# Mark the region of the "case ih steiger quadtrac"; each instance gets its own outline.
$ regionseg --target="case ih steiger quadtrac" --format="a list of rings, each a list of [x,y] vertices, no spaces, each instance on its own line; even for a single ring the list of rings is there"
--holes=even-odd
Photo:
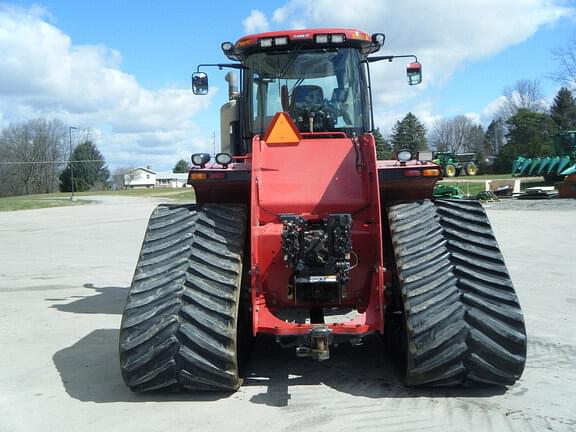
[[[228,73],[229,101],[221,108],[222,152],[216,155],[193,154],[189,180],[196,192],[196,205],[160,205],[151,216],[123,315],[120,334],[120,359],[123,378],[132,391],[187,389],[230,392],[242,385],[239,364],[249,349],[252,336],[270,334],[283,346],[295,348],[298,355],[327,360],[332,343],[357,342],[369,334],[382,334],[387,348],[397,354],[407,386],[511,385],[522,375],[526,354],[526,334],[522,313],[508,272],[484,210],[478,202],[458,200],[432,200],[433,186],[442,174],[429,153],[417,155],[402,150],[392,161],[376,161],[369,64],[404,57],[413,58],[407,69],[409,84],[421,82],[421,67],[414,56],[373,56],[384,44],[384,35],[345,29],[315,29],[264,33],[221,44],[224,53],[233,63],[199,66],[191,81],[195,95],[208,93],[208,78],[200,67],[232,68],[238,75]]]

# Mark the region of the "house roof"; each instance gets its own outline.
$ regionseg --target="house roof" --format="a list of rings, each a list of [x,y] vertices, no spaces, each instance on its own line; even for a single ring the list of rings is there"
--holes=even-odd
[[[151,174],[157,174],[156,172],[150,169],[143,167],[137,167],[126,171],[125,174],[135,171],[141,170],[147,172]]]

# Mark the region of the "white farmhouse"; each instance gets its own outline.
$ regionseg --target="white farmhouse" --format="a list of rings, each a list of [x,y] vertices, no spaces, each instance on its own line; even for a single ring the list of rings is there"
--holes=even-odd
[[[188,187],[187,183],[188,177],[188,173],[181,173],[163,172],[156,174],[156,187],[161,188],[175,188]]]
[[[124,188],[152,188],[156,186],[156,179],[157,173],[148,168],[139,167],[130,170],[124,173]]]

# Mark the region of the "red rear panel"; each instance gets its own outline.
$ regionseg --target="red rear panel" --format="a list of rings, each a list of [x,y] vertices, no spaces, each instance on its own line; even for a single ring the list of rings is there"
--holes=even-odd
[[[252,198],[251,218],[252,278],[254,313],[254,333],[263,332],[283,334],[296,334],[310,331],[307,325],[287,323],[273,316],[275,309],[294,307],[330,307],[348,305],[358,309],[362,314],[357,321],[343,325],[335,325],[334,332],[347,333],[362,333],[372,330],[382,331],[383,274],[378,175],[376,167],[374,142],[371,135],[365,135],[359,139],[337,138],[305,139],[296,144],[268,144],[257,137],[253,139],[251,188]],[[346,295],[336,304],[308,305],[297,302],[287,294],[291,271],[283,261],[281,236],[283,228],[280,215],[295,214],[312,220],[324,218],[333,213],[349,213],[353,216],[352,237],[352,248],[358,259],[357,266],[351,271],[351,279],[346,288]]]
[[[262,170],[258,175],[261,183],[258,188],[260,216],[261,221],[274,219],[274,215],[288,213],[322,216],[329,213],[356,212],[366,209],[370,201],[370,189],[366,183],[367,177],[356,170],[356,153],[350,139],[315,139],[304,140],[295,146],[285,146],[260,144]]]

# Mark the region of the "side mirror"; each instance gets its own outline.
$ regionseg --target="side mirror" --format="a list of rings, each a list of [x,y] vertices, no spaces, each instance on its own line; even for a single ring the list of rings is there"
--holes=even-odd
[[[421,83],[422,81],[422,67],[420,63],[419,62],[415,62],[407,65],[407,76],[409,85],[417,85]]]
[[[202,72],[196,72],[192,74],[192,90],[195,95],[204,95],[208,94],[208,77],[206,73]]]

